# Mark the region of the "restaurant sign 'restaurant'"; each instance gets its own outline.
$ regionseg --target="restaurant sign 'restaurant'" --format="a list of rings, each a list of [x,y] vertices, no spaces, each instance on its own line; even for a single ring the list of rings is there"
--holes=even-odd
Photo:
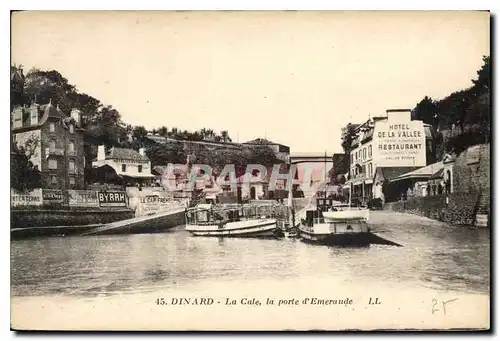
[[[426,144],[425,129],[422,121],[411,120],[410,112],[396,112],[394,113],[388,113],[388,119],[386,120],[377,122],[375,126],[373,152],[378,161],[376,166],[383,167],[390,167],[413,166],[418,167],[426,165]]]
[[[127,197],[125,192],[109,191],[103,192],[99,191],[98,194],[99,206],[104,207],[126,207],[127,205]]]

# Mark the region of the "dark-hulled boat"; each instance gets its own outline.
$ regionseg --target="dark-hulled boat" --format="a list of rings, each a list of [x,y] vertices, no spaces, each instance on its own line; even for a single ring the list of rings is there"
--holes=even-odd
[[[367,222],[369,218],[369,210],[364,208],[354,207],[326,198],[317,198],[316,205],[305,210],[305,215],[301,220],[299,227],[299,234],[303,242],[325,245],[354,246],[364,246],[370,244],[371,234]]]

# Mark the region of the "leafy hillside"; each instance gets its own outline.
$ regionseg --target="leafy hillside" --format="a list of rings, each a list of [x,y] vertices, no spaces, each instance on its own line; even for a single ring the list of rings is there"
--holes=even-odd
[[[18,99],[18,104],[27,105],[35,101],[40,104],[51,102],[58,105],[63,112],[69,113],[73,107],[79,109],[82,114],[82,123],[85,129],[85,140],[84,151],[87,160],[93,160],[97,155],[97,146],[102,145],[138,149],[142,147],[147,147],[147,153],[151,160],[153,165],[163,165],[169,162],[178,163],[186,163],[187,155],[194,152],[186,149],[184,143],[172,141],[165,145],[146,143],[146,135],[151,134],[180,140],[197,141],[204,141],[231,142],[231,138],[226,130],[216,133],[213,129],[205,128],[192,132],[175,127],[169,128],[162,126],[148,131],[144,126],[132,126],[124,123],[118,110],[85,93],[81,92],[56,70],[46,71],[33,68],[27,73],[21,86],[22,94],[18,97],[19,89],[18,84],[11,84],[11,99]],[[214,152],[200,145],[194,153],[197,158],[196,162],[208,163],[215,167],[231,162],[238,165],[260,161],[266,163],[276,161],[273,152],[267,147],[236,150],[225,150]],[[20,67],[12,66],[11,70],[15,72]]]

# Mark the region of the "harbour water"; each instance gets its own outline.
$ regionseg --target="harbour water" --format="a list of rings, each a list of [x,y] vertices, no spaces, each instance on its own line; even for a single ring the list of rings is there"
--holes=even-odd
[[[209,294],[222,301],[229,294],[239,299],[245,295],[253,295],[262,300],[271,295],[337,294],[362,299],[367,291],[378,292],[387,299],[397,293],[412,295],[418,290],[425,292],[425,301],[438,294],[459,293],[489,303],[490,277],[490,230],[456,227],[413,215],[381,211],[371,212],[371,228],[377,234],[402,245],[402,247],[379,245],[361,248],[338,248],[304,244],[297,239],[262,240],[254,239],[222,239],[191,236],[180,227],[166,233],[126,235],[60,237],[14,240],[11,245],[11,283],[12,305],[19,322],[30,317],[21,313],[37,311],[42,315],[50,312],[50,306],[60,302],[60,309],[73,312],[73,317],[86,313],[92,307],[109,308],[109,303],[128,298],[125,305],[131,309],[140,302],[148,302],[148,309],[156,309],[154,299],[160,297],[168,299],[182,295]],[[322,285],[314,290],[315,283]]]

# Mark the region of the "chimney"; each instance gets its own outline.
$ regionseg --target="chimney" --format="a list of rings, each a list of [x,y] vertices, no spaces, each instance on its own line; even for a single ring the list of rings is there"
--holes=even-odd
[[[79,109],[73,108],[70,115],[79,127],[81,124],[81,113]]]
[[[140,148],[139,150],[139,154],[143,156],[145,156],[145,152],[144,148]]]
[[[105,160],[105,146],[103,145],[99,145],[98,148],[98,152],[97,159],[98,161]]]
[[[35,103],[33,103],[30,108],[30,124],[33,125],[37,125],[38,123],[38,105]]]

